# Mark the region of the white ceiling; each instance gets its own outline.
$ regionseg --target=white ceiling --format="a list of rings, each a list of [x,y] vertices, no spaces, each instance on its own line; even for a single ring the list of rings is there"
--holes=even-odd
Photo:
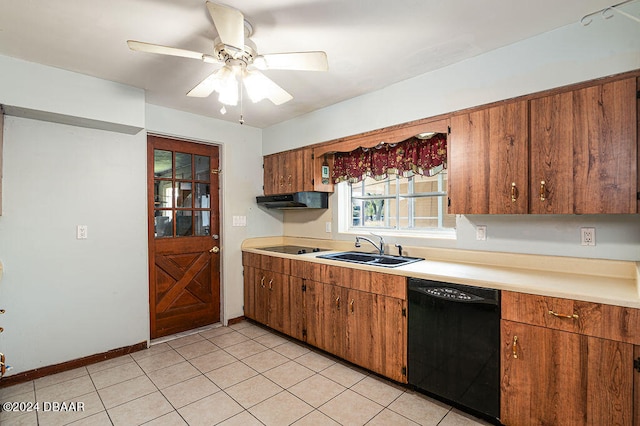
[[[225,0],[227,5],[240,9],[254,28],[252,39],[257,45],[259,53],[322,50],[328,52],[329,72],[265,71],[267,75],[295,97],[292,101],[276,107],[266,99],[254,105],[247,97],[244,102],[244,118],[247,125],[263,128],[320,108],[345,100],[568,24],[578,23],[583,16],[615,4],[617,0],[345,0]],[[148,103],[231,121],[238,121],[239,107],[227,107],[228,113],[222,116],[216,95],[204,99],[190,98],[184,95],[213,70],[214,66],[196,60],[134,52],[128,49],[126,40],[131,39],[213,54],[213,40],[217,34],[203,0],[0,0],[0,54],[69,70],[145,89]]]

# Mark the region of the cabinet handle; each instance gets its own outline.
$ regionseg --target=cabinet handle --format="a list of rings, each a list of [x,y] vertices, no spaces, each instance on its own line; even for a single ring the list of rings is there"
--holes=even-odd
[[[335,301],[336,307],[336,309],[340,310],[340,296],[338,296]]]
[[[355,302],[353,298],[350,302],[350,309],[351,313],[354,313],[354,302]]]
[[[288,184],[291,188],[292,184],[292,175],[289,175],[288,178]]]
[[[516,183],[514,182],[512,182],[511,187],[511,200],[512,202],[516,202],[517,198],[517,190]]]
[[[555,312],[551,310],[548,311],[549,314],[559,318],[573,319],[577,319],[580,317],[576,314],[570,315],[560,314]]]
[[[540,183],[540,199],[541,201],[545,201],[546,197],[546,189],[545,187],[546,183],[543,179]]]
[[[518,340],[518,338],[519,337],[515,336],[513,338],[512,350],[513,354],[513,358],[516,359],[518,358],[517,350],[518,350],[517,344]]]
[[[284,186],[284,176],[280,176],[279,182],[280,182],[279,186],[282,187]]]
[[[265,278],[266,277],[262,276],[261,281],[261,287],[264,288],[265,288],[265,283],[264,285]]]
[[[273,291],[273,280],[272,278],[269,282],[269,290],[272,291]]]

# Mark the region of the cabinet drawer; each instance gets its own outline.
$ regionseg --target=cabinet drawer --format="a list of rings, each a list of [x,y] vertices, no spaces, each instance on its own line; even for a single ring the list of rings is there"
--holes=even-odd
[[[303,278],[347,288],[405,300],[406,300],[406,277],[371,271],[362,270],[353,268],[307,262],[307,266]]]
[[[636,309],[597,303],[505,291],[502,291],[502,318],[508,320],[596,337],[636,344],[640,344],[640,311]]]

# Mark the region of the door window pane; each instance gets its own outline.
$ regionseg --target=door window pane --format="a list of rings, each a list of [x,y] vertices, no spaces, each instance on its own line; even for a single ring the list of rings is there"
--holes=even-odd
[[[155,149],[154,152],[154,176],[158,178],[172,178],[173,164],[173,159],[171,151],[159,150]]]
[[[195,186],[195,195],[194,204],[195,202],[194,208],[210,208],[210,197],[209,186],[208,184],[196,183]]]
[[[192,212],[189,210],[178,210],[176,213],[176,236],[189,236],[193,235],[192,222]]]
[[[176,179],[183,179],[187,180],[192,178],[192,169],[191,158],[192,158],[191,154],[181,153],[176,153]]]
[[[156,210],[154,220],[154,229],[156,238],[161,238],[172,237],[173,235],[172,210],[159,211],[161,210]]]
[[[202,180],[209,181],[209,172],[210,160],[208,156],[195,155],[195,180]]]
[[[192,182],[177,182],[176,195],[176,206],[182,208],[192,208]]]
[[[195,211],[195,236],[205,236],[210,234],[210,211]]]
[[[154,198],[154,203],[156,208],[169,208],[173,207],[173,198],[172,181],[162,181],[156,180],[154,183],[154,189],[155,193]]]

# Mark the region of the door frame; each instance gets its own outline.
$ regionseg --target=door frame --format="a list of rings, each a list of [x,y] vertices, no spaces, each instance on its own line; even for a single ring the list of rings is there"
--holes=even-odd
[[[224,216],[222,212],[224,211],[224,200],[223,196],[224,178],[222,171],[224,168],[224,144],[206,140],[201,140],[157,132],[147,132],[145,137],[147,153],[146,157],[146,171],[147,181],[149,175],[148,140],[149,136],[157,137],[195,144],[201,145],[214,146],[218,148],[218,204],[219,226],[219,238],[217,241],[220,248],[219,284],[220,315],[219,322],[224,325],[227,323],[225,308],[224,263],[225,253],[223,245],[224,237]],[[154,267],[151,255],[151,246],[154,240],[153,233],[153,227],[149,219],[153,207],[149,202],[149,187],[147,182],[146,202],[147,210],[147,270],[148,310],[147,315],[149,327],[149,339],[151,340],[151,285],[151,268]]]

